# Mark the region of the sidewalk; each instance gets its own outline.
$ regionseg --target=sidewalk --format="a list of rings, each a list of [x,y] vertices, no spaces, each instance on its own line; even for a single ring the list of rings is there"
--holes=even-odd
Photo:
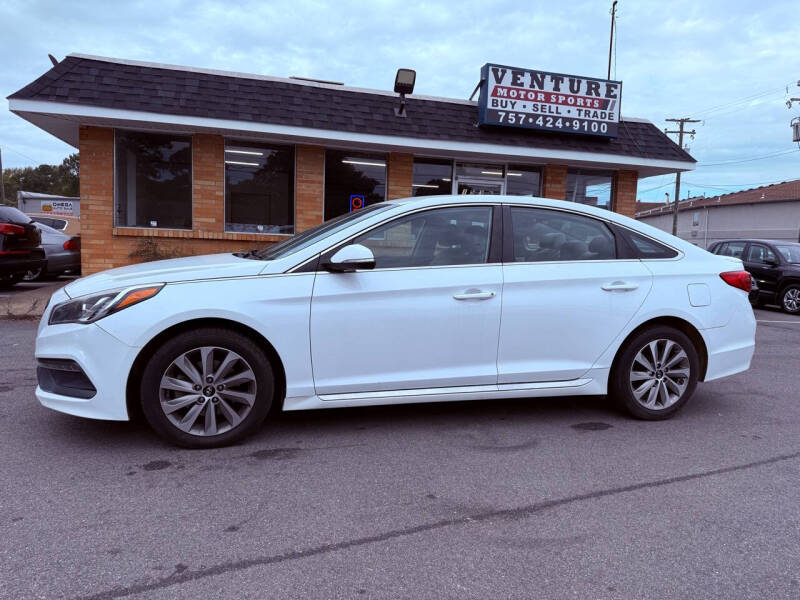
[[[13,319],[39,319],[44,311],[50,298],[54,291],[70,282],[69,280],[61,280],[43,284],[31,289],[25,289],[19,284],[11,289],[0,292],[0,319],[6,318]]]

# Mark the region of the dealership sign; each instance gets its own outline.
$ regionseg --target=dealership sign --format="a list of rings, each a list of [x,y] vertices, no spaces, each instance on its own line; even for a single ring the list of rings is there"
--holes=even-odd
[[[621,82],[489,64],[485,64],[481,72],[481,85],[479,101],[479,124],[518,127],[561,132],[616,137],[620,114]]]
[[[49,213],[60,216],[74,216],[74,206],[72,201],[41,201],[41,211],[45,213]]]

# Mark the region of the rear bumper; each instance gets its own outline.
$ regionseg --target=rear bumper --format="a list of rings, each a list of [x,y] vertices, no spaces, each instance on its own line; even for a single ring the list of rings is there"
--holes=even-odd
[[[710,381],[745,371],[749,369],[755,349],[756,320],[752,310],[749,305],[737,310],[726,326],[702,330],[701,334],[704,339],[708,353],[708,362],[704,381]]]
[[[29,270],[35,270],[45,266],[47,262],[43,253],[41,255],[37,254],[25,255],[4,255],[0,256],[0,277],[6,277],[25,272]]]

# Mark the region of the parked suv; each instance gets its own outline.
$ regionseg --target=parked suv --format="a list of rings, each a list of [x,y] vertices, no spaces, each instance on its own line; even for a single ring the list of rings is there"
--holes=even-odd
[[[735,239],[716,242],[709,247],[709,251],[715,254],[734,257],[742,260],[747,271],[749,271],[756,282],[758,287],[757,293],[751,299],[754,305],[758,306],[767,303],[779,304],[783,310],[791,314],[800,314],[800,243],[757,239]]]
[[[24,274],[30,270],[39,270],[46,266],[45,254],[41,246],[41,234],[29,217],[14,207],[6,206],[0,206],[0,288],[9,287],[22,280]]]

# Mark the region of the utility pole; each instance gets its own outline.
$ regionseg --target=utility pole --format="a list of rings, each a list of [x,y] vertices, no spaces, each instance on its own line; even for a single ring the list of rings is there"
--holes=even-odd
[[[678,134],[678,145],[683,150],[683,137],[685,133],[693,136],[697,133],[694,129],[687,131],[684,130],[685,124],[690,123],[696,123],[701,121],[685,117],[683,118],[672,118],[664,119],[668,122],[675,122],[679,124],[679,129],[675,131],[664,130],[666,134]],[[677,235],[678,211],[678,207],[680,195],[681,172],[679,170],[676,175],[676,181],[673,208],[673,214],[672,235]]]
[[[610,80],[611,66],[612,51],[614,34],[615,22],[615,16],[616,6],[619,0],[615,0],[612,4],[611,15],[611,23],[610,38],[609,47],[608,66],[608,70],[607,79]]]
[[[4,180],[3,176],[2,157],[2,150],[0,147],[0,204],[5,204],[5,197]]]

